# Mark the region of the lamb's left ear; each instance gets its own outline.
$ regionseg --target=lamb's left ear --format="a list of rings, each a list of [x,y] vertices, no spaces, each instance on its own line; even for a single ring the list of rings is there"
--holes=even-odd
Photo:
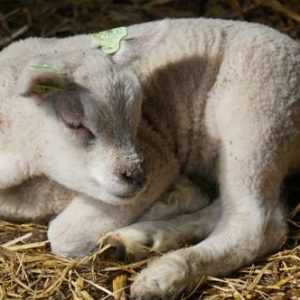
[[[142,57],[143,55],[147,55],[147,52],[155,48],[159,42],[161,42],[166,35],[169,24],[169,22],[166,18],[165,20],[146,23],[138,25],[135,25],[128,27],[128,31],[126,37],[121,40],[119,50],[112,56],[112,60],[116,63],[121,64],[127,64],[138,58]]]
[[[42,98],[46,95],[48,95],[53,92],[62,91],[66,89],[66,87],[72,84],[68,68],[61,62],[64,60],[54,60],[50,58],[44,57],[37,57],[29,62],[23,69],[19,77],[17,85],[17,94],[24,96],[32,96],[36,98]]]

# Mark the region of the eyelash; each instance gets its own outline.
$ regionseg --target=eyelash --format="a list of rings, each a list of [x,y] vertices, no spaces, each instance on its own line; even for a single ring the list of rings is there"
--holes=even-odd
[[[71,130],[76,130],[84,127],[81,123],[77,122],[65,122],[68,128],[73,129]]]

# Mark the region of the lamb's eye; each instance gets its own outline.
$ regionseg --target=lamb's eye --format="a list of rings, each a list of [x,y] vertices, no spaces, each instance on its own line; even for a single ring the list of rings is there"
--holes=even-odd
[[[68,128],[72,129],[73,131],[76,135],[78,137],[82,140],[89,145],[93,145],[95,141],[96,138],[92,131],[90,130],[79,122],[69,122],[71,123],[67,123]]]
[[[94,134],[89,130],[88,131],[88,135],[87,140],[88,138],[88,144],[92,145],[95,141],[95,137],[96,138]]]
[[[94,143],[95,139],[95,136],[91,130],[83,125],[81,122],[74,120],[67,120],[69,121],[64,120],[65,123],[68,128],[71,129],[74,134],[81,140],[90,145]]]

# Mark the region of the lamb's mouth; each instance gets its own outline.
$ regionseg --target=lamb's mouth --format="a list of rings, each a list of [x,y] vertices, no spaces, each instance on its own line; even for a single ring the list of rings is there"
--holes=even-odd
[[[118,198],[123,199],[125,200],[130,199],[136,196],[140,191],[141,190],[136,190],[138,191],[131,191],[127,193],[113,193],[112,195]]]
[[[127,200],[131,199],[136,198],[136,196],[141,194],[142,193],[146,190],[147,190],[147,186],[145,184],[145,186],[138,188],[135,187],[135,188],[128,189],[128,191],[118,192],[120,193],[113,191],[115,192],[111,192],[111,193],[113,196],[118,198],[122,200]]]
[[[141,185],[132,185],[124,183],[120,186],[115,186],[111,187],[106,185],[107,184],[100,183],[98,180],[94,182],[99,186],[99,182],[101,185],[102,190],[106,193],[106,194],[118,199],[122,200],[127,201],[131,199],[136,198],[136,196],[142,194],[146,189],[147,191],[147,184]]]

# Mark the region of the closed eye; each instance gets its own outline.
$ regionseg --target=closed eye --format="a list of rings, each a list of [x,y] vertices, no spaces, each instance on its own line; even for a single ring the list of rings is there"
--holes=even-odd
[[[79,129],[85,126],[82,125],[82,123],[74,121],[66,121],[65,119],[65,123],[68,128],[75,130]]]
[[[88,144],[92,144],[94,142],[95,138],[95,136],[91,130],[90,130],[81,123],[80,122],[72,121],[68,121],[70,122],[65,121],[66,126],[74,131],[74,133],[75,133],[81,136],[85,139]]]

